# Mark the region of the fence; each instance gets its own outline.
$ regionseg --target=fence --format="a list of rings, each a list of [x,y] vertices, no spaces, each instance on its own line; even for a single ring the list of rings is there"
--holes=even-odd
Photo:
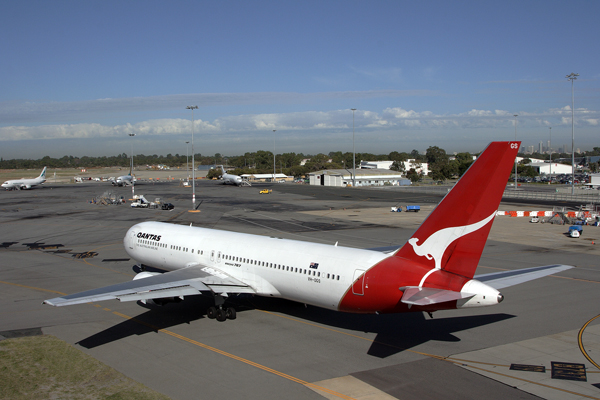
[[[576,186],[574,194],[571,194],[571,187],[558,187],[554,186],[552,190],[536,190],[536,186],[530,186],[526,188],[522,187],[516,190],[510,187],[506,188],[503,195],[503,199],[518,199],[533,200],[541,202],[562,202],[577,203],[583,205],[593,205],[600,204],[600,190],[588,190]],[[420,193],[441,196],[446,195],[452,186],[437,185],[433,186],[418,186],[404,186],[400,187],[396,186],[391,187],[389,186],[377,187],[383,189],[388,189],[413,193]]]

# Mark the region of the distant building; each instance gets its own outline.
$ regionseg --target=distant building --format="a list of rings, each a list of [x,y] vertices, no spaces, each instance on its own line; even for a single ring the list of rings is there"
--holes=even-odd
[[[360,168],[363,169],[390,169],[393,163],[393,161],[363,161],[361,160],[360,164]]]
[[[590,177],[590,182],[589,186],[595,187],[599,187],[600,185],[600,174],[591,174]]]
[[[530,158],[531,162],[529,165],[535,169],[540,174],[548,174],[552,173],[552,175],[557,174],[572,174],[572,167],[569,165],[561,164],[554,162],[551,163],[545,160],[535,159]],[[517,162],[518,162],[524,159],[521,157],[517,157]]]
[[[423,162],[419,162],[414,159],[408,159],[410,160],[400,162],[404,165],[404,171],[407,171],[414,167],[418,173],[422,173],[424,175],[428,175],[429,171],[428,168],[428,164]],[[361,169],[385,169],[389,170],[394,162],[395,161],[361,161],[360,166]]]
[[[305,159],[302,159],[300,162],[300,166],[304,166],[308,161],[309,163],[311,159],[309,158]],[[333,160],[331,159],[329,159],[325,162],[330,163],[332,163]]]
[[[400,172],[392,171],[388,169],[376,169],[369,168],[365,169],[356,169],[356,186],[378,186],[391,185],[395,186],[411,184],[410,180],[405,179]],[[310,185],[335,186],[340,187],[352,185],[352,170],[342,169],[332,169],[319,171],[308,174]]]
[[[270,182],[283,180],[286,181],[292,181],[294,177],[288,177],[287,175],[280,173],[275,173],[275,179],[273,179],[273,173],[267,174],[241,174],[242,179],[252,182]]]

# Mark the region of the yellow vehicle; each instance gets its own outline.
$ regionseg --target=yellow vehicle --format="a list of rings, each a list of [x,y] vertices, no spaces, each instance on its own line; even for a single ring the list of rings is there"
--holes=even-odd
[[[263,189],[262,191],[261,189],[259,193],[262,194],[268,194],[272,192],[272,190],[267,189]]]

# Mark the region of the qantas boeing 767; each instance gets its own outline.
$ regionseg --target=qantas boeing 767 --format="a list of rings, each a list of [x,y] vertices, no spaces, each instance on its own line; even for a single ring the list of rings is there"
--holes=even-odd
[[[48,300],[43,303],[57,306],[70,305],[112,299],[123,301],[153,301],[158,304],[182,300],[185,296],[209,293],[215,298],[215,305],[207,310],[207,316],[221,321],[235,318],[235,309],[225,306],[227,296],[242,293],[284,298],[333,310],[357,313],[392,313],[422,311],[430,313],[437,310],[489,306],[500,303],[504,298],[498,289],[566,270],[572,266],[554,265],[490,273],[473,278],[521,142],[492,142],[405,244],[392,249],[359,249],[289,240],[158,222],[145,222],[133,225],[124,237],[125,252],[140,263],[168,271],[163,273],[141,271],[132,281]]]

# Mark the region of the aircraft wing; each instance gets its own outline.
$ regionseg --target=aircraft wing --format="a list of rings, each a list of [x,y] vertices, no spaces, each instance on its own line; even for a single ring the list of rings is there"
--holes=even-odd
[[[131,281],[69,295],[46,300],[42,303],[57,306],[62,306],[114,299],[122,301],[130,301],[145,300],[169,297],[176,297],[199,294],[204,291],[210,291],[218,293],[255,293],[255,289],[215,268],[193,265],[181,269]]]
[[[547,266],[542,266],[523,269],[497,272],[479,275],[475,275],[473,278],[494,288],[499,289],[511,286],[550,275],[573,268],[575,266],[561,265],[551,265]]]

